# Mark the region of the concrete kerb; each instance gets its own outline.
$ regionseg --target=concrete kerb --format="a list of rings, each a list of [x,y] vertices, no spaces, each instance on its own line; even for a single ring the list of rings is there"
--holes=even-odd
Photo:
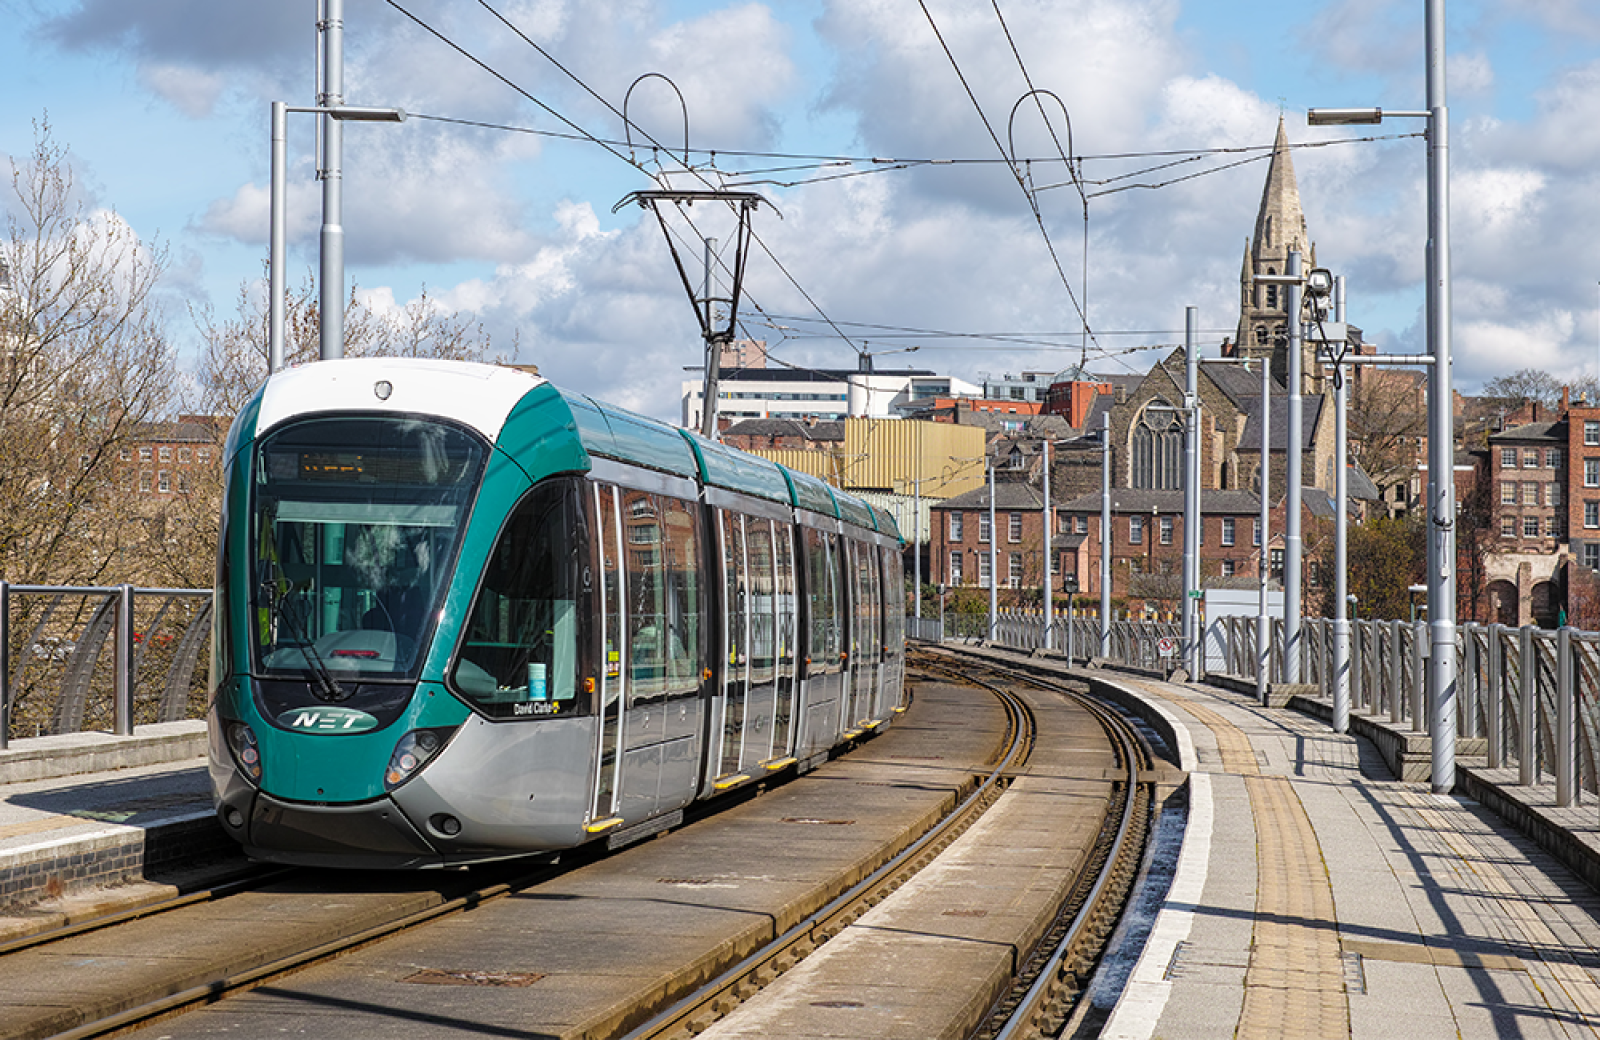
[[[203,758],[208,751],[205,720],[185,721],[138,726],[133,737],[121,737],[101,732],[85,732],[16,739],[0,752],[0,784],[28,782]]]

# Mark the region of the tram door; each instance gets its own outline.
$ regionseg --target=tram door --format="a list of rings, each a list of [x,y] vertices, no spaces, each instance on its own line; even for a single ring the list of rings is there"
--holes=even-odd
[[[879,618],[881,585],[877,578],[876,553],[875,547],[862,543],[850,542],[850,568],[853,614],[851,630],[852,698],[852,712],[846,723],[856,726],[872,719],[876,704],[882,652]]]
[[[616,487],[595,484],[597,560],[601,569],[600,596],[602,661],[598,711],[599,721],[591,828],[619,817],[622,757],[620,753],[626,648],[623,632],[623,594],[621,564],[621,519]]]
[[[720,751],[716,776],[725,777],[738,773],[740,766],[751,675],[750,593],[744,517],[725,509],[721,514],[722,567],[724,588],[722,645],[725,670],[722,721],[719,733]]]
[[[794,551],[794,529],[786,524],[777,524],[775,528],[774,553],[774,596],[776,629],[775,702],[770,757],[783,758],[793,753],[793,717],[798,688],[795,671],[797,602]]]
[[[797,748],[809,751],[829,746],[840,730],[841,704],[845,699],[841,666],[842,638],[842,590],[838,577],[836,554],[839,544],[836,536],[813,528],[805,528],[804,544],[810,626],[805,667],[805,715]]]

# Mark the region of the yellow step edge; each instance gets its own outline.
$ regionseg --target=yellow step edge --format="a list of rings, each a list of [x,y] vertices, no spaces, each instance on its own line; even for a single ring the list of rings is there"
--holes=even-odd
[[[622,817],[613,817],[596,821],[587,824],[584,829],[587,833],[594,834],[602,833],[621,825],[624,821]]]
[[[892,709],[894,713],[898,714],[906,712],[907,708],[903,706],[897,706]]]
[[[736,775],[714,781],[714,789],[719,790],[725,790],[736,786],[751,779],[746,775]]]
[[[862,729],[851,729],[853,730],[848,730],[842,735],[847,739],[852,739],[858,736],[862,733]]]
[[[864,729],[873,730],[884,724],[884,720],[874,719],[866,719],[858,721],[858,726]]]
[[[786,757],[761,763],[763,767],[769,771],[777,771],[795,763],[798,760],[794,757]]]

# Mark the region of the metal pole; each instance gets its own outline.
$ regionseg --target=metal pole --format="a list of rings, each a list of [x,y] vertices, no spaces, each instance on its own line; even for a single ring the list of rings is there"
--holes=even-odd
[[[1258,552],[1258,612],[1256,628],[1256,691],[1258,700],[1263,706],[1268,703],[1268,681],[1270,646],[1269,586],[1270,566],[1270,393],[1271,381],[1269,360],[1262,357],[1260,417],[1259,520],[1260,534]]]
[[[131,736],[133,732],[133,649],[134,627],[133,620],[134,586],[124,583],[117,590],[118,599],[115,622],[114,657],[114,710],[113,725],[115,736]]]
[[[1519,632],[1519,731],[1518,736],[1519,786],[1531,786],[1536,782],[1538,774],[1536,767],[1537,741],[1537,707],[1538,693],[1537,670],[1532,626],[1523,626]]]
[[[1100,544],[1101,568],[1099,636],[1099,656],[1103,658],[1110,656],[1111,636],[1111,585],[1112,581],[1111,558],[1111,466],[1112,462],[1110,416],[1109,410],[1102,414],[1102,479]]]
[[[701,434],[708,439],[715,439],[717,430],[716,415],[718,404],[718,383],[720,371],[720,352],[710,333],[712,326],[712,313],[711,290],[713,256],[717,239],[707,238],[704,245],[704,258],[705,262],[703,288],[705,313],[702,324],[707,334],[705,344],[705,366]]]
[[[1556,779],[1556,807],[1566,807],[1572,805],[1574,785],[1574,702],[1576,697],[1575,676],[1572,641],[1572,628],[1563,625],[1557,632],[1557,683],[1556,696],[1557,718],[1554,763]]]
[[[990,563],[988,637],[991,642],[996,638],[996,628],[998,609],[997,589],[998,585],[997,555],[998,532],[996,524],[995,487],[994,467],[991,460],[989,467],[989,475]]]
[[[285,363],[285,334],[284,269],[286,246],[286,156],[287,110],[285,102],[275,101],[270,105],[271,142],[269,268],[269,323],[268,368],[270,374],[281,370]]]
[[[9,617],[10,583],[0,579],[0,751],[8,747],[12,697],[10,667],[9,638]]]
[[[342,123],[331,114],[324,113],[325,168],[320,172],[323,182],[323,224],[321,230],[321,299],[319,356],[321,360],[341,359],[344,354],[343,326],[344,237],[342,223]],[[327,0],[323,30],[325,76],[324,93],[318,100],[319,106],[336,107],[343,105],[342,64],[343,0]]]
[[[1200,537],[1201,531],[1199,417],[1200,405],[1198,393],[1198,310],[1190,305],[1185,312],[1185,349],[1186,353],[1184,535],[1182,626],[1183,658],[1191,681],[1199,679],[1196,598],[1200,584]]]
[[[1287,361],[1288,401],[1286,448],[1284,615],[1284,680],[1289,683],[1300,683],[1301,628],[1302,494],[1302,347],[1303,343],[1301,313],[1302,286],[1297,281],[1287,286],[1289,340]],[[1297,279],[1302,273],[1300,252],[1291,250],[1288,259],[1287,275]]]
[[[1427,100],[1429,115],[1428,213],[1431,290],[1428,323],[1434,361],[1430,375],[1433,425],[1429,437],[1429,468],[1434,487],[1429,509],[1429,539],[1434,548],[1434,564],[1428,576],[1429,622],[1432,646],[1429,661],[1429,691],[1432,703],[1432,785],[1435,793],[1448,793],[1455,785],[1456,616],[1454,450],[1451,357],[1451,307],[1448,186],[1448,116],[1446,104],[1444,0],[1426,0]]]
[[[922,614],[921,587],[922,581],[921,554],[922,556],[921,531],[920,487],[921,477],[914,479],[914,516],[913,520],[914,538],[913,545],[914,575],[914,616],[920,621]]]
[[[1043,554],[1044,558],[1042,572],[1043,612],[1044,631],[1043,648],[1048,651],[1053,649],[1052,561],[1051,556],[1052,515],[1050,497],[1050,442],[1047,438],[1042,441],[1043,457]]]
[[[1348,614],[1347,544],[1348,526],[1347,396],[1345,367],[1336,358],[1333,375],[1335,387],[1335,436],[1336,446],[1335,469],[1335,610],[1333,622],[1333,730],[1340,734],[1348,732],[1351,694],[1350,645],[1350,624]],[[1345,322],[1345,280],[1343,275],[1336,277],[1334,295],[1334,316],[1336,322]]]

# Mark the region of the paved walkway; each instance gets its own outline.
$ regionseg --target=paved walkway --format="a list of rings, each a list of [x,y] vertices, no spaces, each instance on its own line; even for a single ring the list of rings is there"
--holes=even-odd
[[[1188,729],[1194,746],[1189,827],[1173,884],[1130,984],[1102,1036],[1119,1038],[1304,1037],[1405,1038],[1600,1037],[1600,897],[1541,850],[1469,799],[1431,794],[1425,785],[1398,783],[1370,745],[1289,710],[1262,709],[1239,696],[1205,687],[1121,678],[1116,682],[1160,703]]]

